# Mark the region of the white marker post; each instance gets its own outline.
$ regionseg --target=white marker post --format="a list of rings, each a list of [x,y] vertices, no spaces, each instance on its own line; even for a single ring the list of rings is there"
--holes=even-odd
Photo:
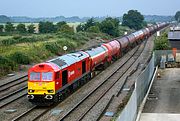
[[[160,31],[157,31],[157,37],[161,36],[160,35]]]
[[[127,35],[129,33],[125,32],[124,31],[124,35]]]
[[[67,48],[68,50],[67,46],[63,46],[64,53],[66,53]]]

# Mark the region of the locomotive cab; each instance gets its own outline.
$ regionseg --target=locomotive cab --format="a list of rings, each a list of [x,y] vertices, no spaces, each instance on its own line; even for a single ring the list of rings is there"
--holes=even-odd
[[[47,100],[51,100],[55,94],[55,84],[57,79],[60,79],[60,72],[56,66],[50,63],[43,63],[36,65],[29,70],[28,75],[28,96],[27,96],[29,100],[34,100],[38,99],[39,98],[43,98]],[[35,97],[36,99],[34,99]]]

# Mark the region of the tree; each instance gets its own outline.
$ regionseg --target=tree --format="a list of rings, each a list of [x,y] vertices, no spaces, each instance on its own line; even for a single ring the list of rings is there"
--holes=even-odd
[[[5,26],[5,31],[8,32],[13,32],[15,29],[14,25],[12,23],[8,22],[7,22]]]
[[[59,21],[56,25],[56,28],[58,32],[60,30],[62,26],[68,24],[64,21],[60,22]]]
[[[180,22],[180,11],[177,11],[175,15],[175,20],[179,22]]]
[[[96,23],[94,19],[95,18],[92,18],[88,19],[84,27],[85,27],[84,30],[87,30],[89,27],[97,25],[96,24]]]
[[[103,32],[115,37],[119,36],[119,20],[117,18],[113,18],[109,17],[107,18],[103,21],[101,22],[100,26],[100,30]]]
[[[55,25],[51,22],[47,22],[49,21],[45,22],[39,22],[39,32],[42,33],[50,33],[55,32],[56,28],[55,30]]]
[[[62,26],[59,31],[62,33],[64,33],[73,34],[74,32],[74,31],[73,27],[70,27],[70,26],[66,24]]]
[[[3,32],[4,26],[2,25],[0,25],[0,32]]]
[[[128,13],[123,15],[123,18],[122,25],[127,26],[132,29],[138,30],[139,29],[143,28],[143,22],[144,24],[143,20],[144,22],[144,17],[145,16],[141,15],[141,13],[136,10],[129,10]]]
[[[26,33],[26,29],[25,24],[18,24],[16,28],[17,31],[21,33]]]
[[[30,24],[32,25],[28,25],[27,28],[28,33],[34,33],[35,32],[35,28],[34,24]]]
[[[97,26],[92,26],[88,28],[87,31],[90,32],[99,33],[100,31],[99,27]]]
[[[83,24],[79,24],[76,28],[77,33],[78,32],[81,31],[85,31],[85,25]]]
[[[95,22],[94,18],[90,18],[90,20],[89,18],[85,24],[81,24],[76,27],[77,32],[80,31],[87,31],[88,29],[89,28],[93,26],[99,25],[98,24],[98,22]]]

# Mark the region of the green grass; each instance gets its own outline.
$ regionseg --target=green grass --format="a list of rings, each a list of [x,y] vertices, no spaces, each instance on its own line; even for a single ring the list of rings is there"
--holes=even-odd
[[[0,36],[0,41],[4,40],[5,39],[10,39],[14,36]]]
[[[0,36],[0,76],[4,75],[12,71],[17,71],[19,66],[22,65],[31,63],[35,63],[42,62],[50,57],[56,56],[63,55],[65,52],[62,47],[67,45],[68,49],[66,52],[67,53],[75,51],[78,47],[80,49],[83,44],[84,44],[91,39],[96,37],[99,36],[103,38],[104,37],[108,38],[105,34],[101,34],[82,32],[78,32],[80,33],[70,34],[63,33],[43,34],[23,34],[19,35],[17,34],[13,34],[10,36]]]

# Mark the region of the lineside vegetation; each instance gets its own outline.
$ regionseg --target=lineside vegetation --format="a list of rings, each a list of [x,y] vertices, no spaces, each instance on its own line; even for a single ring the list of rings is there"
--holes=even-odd
[[[93,39],[100,38],[106,40],[116,37],[123,36],[125,32],[135,31],[126,26],[121,26],[119,19],[109,17],[104,20],[100,22],[94,20],[94,18],[89,19],[86,23],[83,23],[69,26],[69,24],[63,21],[57,23],[53,23],[48,21],[36,23],[27,24],[21,23],[13,23],[7,22],[6,24],[0,25],[0,76],[2,76],[13,71],[16,71],[24,68],[20,68],[24,65],[36,63],[46,60],[51,57],[62,55],[65,53],[72,52],[78,49],[88,41]],[[63,50],[63,46],[67,46],[69,48],[66,52]]]
[[[154,42],[155,42],[154,50],[167,50],[171,49],[170,44],[168,38],[167,32],[163,32],[165,33],[162,33],[162,35],[158,37],[157,36]]]

